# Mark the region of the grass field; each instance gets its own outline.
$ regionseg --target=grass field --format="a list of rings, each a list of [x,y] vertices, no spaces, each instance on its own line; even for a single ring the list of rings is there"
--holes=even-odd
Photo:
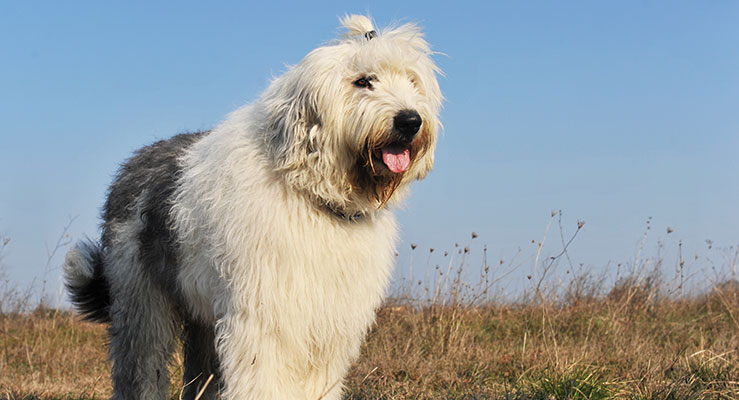
[[[608,298],[558,307],[541,305],[432,306],[424,309],[400,305],[387,305],[379,311],[377,322],[347,380],[347,399],[608,399],[739,399],[739,325],[736,320],[739,309],[739,291],[735,289],[693,299],[647,303]],[[110,394],[109,367],[105,358],[105,327],[82,322],[66,311],[39,310],[29,315],[7,314],[0,316],[2,352],[0,359],[0,397],[12,399],[82,399],[105,398]],[[175,357],[172,364],[173,375],[180,372],[180,357]],[[180,384],[173,379],[172,398],[178,398]]]
[[[568,270],[567,279],[548,286],[546,278],[553,281],[553,262],[540,262],[538,252],[531,256],[543,267],[530,279],[531,289],[514,299],[497,297],[495,286],[491,285],[487,260],[482,264],[479,282],[467,285],[462,278],[468,248],[458,245],[457,259],[426,281],[403,287],[379,310],[377,320],[346,380],[346,399],[662,399],[739,399],[739,283],[731,273],[718,280],[701,284],[686,292],[682,263],[671,280],[664,279],[659,257],[639,265],[639,272],[609,280]],[[16,309],[0,314],[0,399],[100,399],[109,397],[111,388],[105,349],[105,326],[82,322],[71,313],[40,306],[31,312],[13,304]],[[171,399],[178,399],[180,392],[181,357],[177,354],[172,361]]]

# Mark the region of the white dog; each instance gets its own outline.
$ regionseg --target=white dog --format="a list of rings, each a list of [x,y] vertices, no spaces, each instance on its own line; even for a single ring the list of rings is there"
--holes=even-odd
[[[416,26],[408,24],[377,33],[365,16],[347,16],[342,22],[347,31],[342,38],[316,49],[271,83],[257,101],[234,112],[212,131],[179,135],[138,150],[121,168],[110,189],[103,213],[102,237],[99,243],[84,241],[68,253],[63,270],[73,303],[86,318],[109,323],[114,399],[165,399],[168,391],[167,364],[181,334],[184,343],[184,398],[193,398],[204,388],[203,398],[246,399],[339,399],[343,378],[353,360],[381,302],[391,273],[397,230],[391,208],[403,198],[411,181],[424,178],[432,167],[442,99],[429,46]]]

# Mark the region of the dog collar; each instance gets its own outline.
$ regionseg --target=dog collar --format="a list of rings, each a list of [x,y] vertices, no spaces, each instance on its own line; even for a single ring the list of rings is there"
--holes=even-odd
[[[362,219],[365,215],[364,213],[358,212],[354,214],[347,214],[343,211],[332,206],[328,204],[325,205],[326,210],[338,218],[350,222],[356,222]]]

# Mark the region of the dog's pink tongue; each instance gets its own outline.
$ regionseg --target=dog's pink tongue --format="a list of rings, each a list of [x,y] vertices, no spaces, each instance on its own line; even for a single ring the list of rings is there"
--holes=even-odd
[[[402,173],[407,169],[410,163],[410,156],[409,149],[401,146],[388,146],[381,148],[383,161],[390,171],[397,173]]]

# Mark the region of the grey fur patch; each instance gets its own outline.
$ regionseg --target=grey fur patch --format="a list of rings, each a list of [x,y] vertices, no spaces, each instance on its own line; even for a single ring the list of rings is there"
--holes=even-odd
[[[109,348],[109,357],[112,362],[113,400],[166,399],[170,384],[167,366],[175,347],[179,325],[177,308],[173,305],[170,297],[156,287],[155,282],[137,281],[135,285],[121,286],[115,294],[110,310],[111,323],[108,330],[110,339]],[[123,256],[115,260],[117,264],[125,263],[130,256],[129,249],[119,248],[117,255]]]
[[[144,226],[139,236],[139,256],[149,277],[171,295],[177,296],[179,291],[176,280],[178,270],[177,259],[177,239],[169,221],[173,195],[181,169],[178,160],[189,146],[209,132],[180,134],[139,149],[119,170],[109,191],[103,213],[103,222],[102,244],[104,249],[109,248],[114,238],[113,225],[118,222],[127,220],[139,212]]]

